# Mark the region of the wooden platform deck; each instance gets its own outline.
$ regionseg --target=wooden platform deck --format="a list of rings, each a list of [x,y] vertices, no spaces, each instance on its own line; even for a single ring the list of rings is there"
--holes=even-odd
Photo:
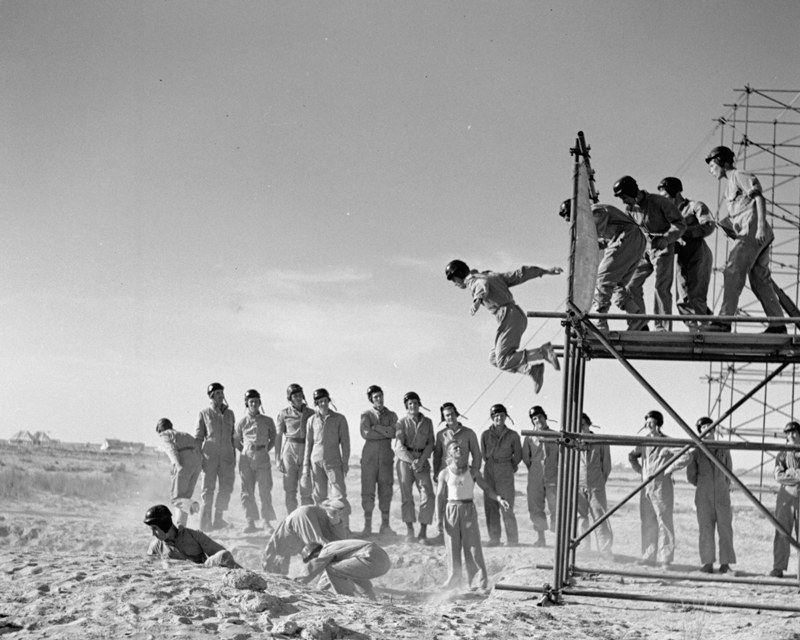
[[[605,335],[613,347],[628,360],[656,360],[725,362],[800,363],[800,336],[752,333],[709,333],[622,331]],[[578,343],[588,359],[606,359],[614,357],[597,338],[588,337]]]

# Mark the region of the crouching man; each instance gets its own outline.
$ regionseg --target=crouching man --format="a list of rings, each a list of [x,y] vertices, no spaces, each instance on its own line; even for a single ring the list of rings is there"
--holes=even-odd
[[[304,572],[294,579],[307,585],[324,571],[317,585],[320,590],[331,590],[340,595],[353,596],[357,594],[357,589],[370,599],[375,599],[376,595],[370,581],[386,574],[392,566],[387,552],[374,543],[362,540],[339,540],[322,545],[318,542],[307,544],[303,550],[302,557],[305,564]]]
[[[152,534],[156,539],[151,542],[148,549],[148,555],[155,555],[165,559],[187,560],[209,567],[224,567],[232,569],[242,568],[234,559],[232,554],[218,543],[200,531],[190,529],[181,525],[175,526],[172,521],[172,514],[168,507],[160,504],[149,508],[145,515],[144,522],[151,530]]]

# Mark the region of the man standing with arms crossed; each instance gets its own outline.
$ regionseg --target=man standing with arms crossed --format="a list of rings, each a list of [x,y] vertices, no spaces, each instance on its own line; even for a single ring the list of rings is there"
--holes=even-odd
[[[313,504],[310,485],[306,476],[302,474],[304,452],[306,439],[306,426],[309,419],[315,413],[307,405],[302,387],[298,384],[291,384],[287,389],[286,395],[290,405],[279,413],[277,420],[277,436],[275,448],[275,462],[283,476],[283,482],[287,515],[293,512],[298,506],[298,487],[300,498],[300,505],[304,506]]]
[[[796,525],[798,517],[798,491],[800,491],[800,451],[780,451],[775,460],[774,476],[779,485],[775,510],[775,517],[783,526],[788,531],[796,534]],[[788,567],[791,548],[788,539],[776,530],[774,535],[773,552],[774,559],[773,568],[769,575],[773,577],[783,577],[783,573]],[[786,424],[784,431],[788,444],[800,445],[800,423],[792,421]]]
[[[546,543],[545,532],[548,528],[548,520],[545,511],[545,505],[550,511],[550,531],[555,531],[556,499],[556,492],[558,468],[558,444],[554,441],[546,441],[533,436],[525,436],[522,447],[522,459],[528,469],[527,495],[529,515],[537,535],[537,540],[534,544],[535,547],[544,547]],[[534,429],[540,431],[552,431],[547,424],[547,415],[542,407],[537,405],[530,409],[529,414]]]
[[[610,446],[606,444],[581,444],[580,450],[579,489],[578,493],[577,508],[581,533],[588,528],[589,518],[594,523],[608,511],[605,486],[611,471],[612,466]],[[599,551],[603,557],[609,560],[613,560],[612,546],[613,542],[613,534],[609,521],[605,520],[595,531],[596,539]],[[581,429],[583,433],[591,433],[592,421],[586,413],[582,413],[581,422]]]
[[[372,518],[375,502],[376,484],[377,488],[381,515],[380,535],[395,535],[390,526],[390,508],[393,491],[393,472],[394,454],[392,448],[392,442],[396,435],[397,415],[384,406],[384,393],[378,385],[371,385],[367,390],[367,397],[373,407],[360,415],[360,432],[365,441],[361,458],[361,491],[365,522],[362,536],[372,535]]]
[[[234,414],[225,401],[223,384],[215,382],[208,386],[207,393],[210,399],[210,406],[200,412],[195,437],[201,445],[203,457],[203,475],[202,496],[203,506],[200,529],[205,531],[224,528],[229,525],[223,519],[223,514],[227,510],[234,485],[236,456],[233,440],[235,421]],[[217,480],[219,485],[215,504],[214,497]],[[212,510],[215,517],[212,522]]]
[[[398,421],[394,447],[397,458],[396,467],[398,480],[400,487],[402,520],[407,525],[406,543],[415,541],[414,533],[415,511],[413,489],[415,484],[420,494],[419,522],[420,526],[418,539],[422,544],[427,538],[427,527],[431,524],[435,506],[434,492],[431,477],[431,467],[429,459],[434,450],[435,440],[432,421],[420,413],[421,401],[419,395],[413,391],[405,394],[403,401],[408,414]]]

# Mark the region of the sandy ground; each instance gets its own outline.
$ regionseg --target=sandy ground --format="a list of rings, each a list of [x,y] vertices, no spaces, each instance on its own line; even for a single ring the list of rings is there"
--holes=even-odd
[[[745,610],[679,602],[671,604],[566,596],[562,606],[539,607],[540,594],[495,589],[487,595],[439,590],[446,573],[445,549],[404,543],[399,536],[375,538],[392,557],[393,569],[377,582],[379,601],[333,596],[260,571],[260,554],[266,542],[265,536],[238,534],[244,524],[237,485],[228,518],[233,526],[212,536],[228,547],[257,584],[242,588],[248,573],[204,568],[186,563],[144,557],[150,534],[140,520],[147,506],[166,499],[167,465],[163,459],[140,457],[125,462],[125,472],[114,472],[125,490],[89,500],[79,495],[58,495],[52,492],[0,489],[0,633],[13,638],[263,638],[370,638],[427,640],[457,638],[739,638],[800,639],[800,614]],[[652,594],[673,598],[783,604],[800,608],[797,586],[780,587],[619,577],[597,573],[575,577],[576,590]],[[490,582],[538,587],[552,581],[552,572],[536,566],[552,563],[552,547],[532,548],[534,535],[526,513],[524,496],[518,491],[516,508],[523,546],[516,548],[484,548]],[[772,534],[768,526],[740,496],[735,496],[738,575],[761,576],[770,568]],[[639,549],[638,502],[625,506],[614,520],[616,561],[605,562],[590,552],[579,553],[578,567],[631,570]],[[697,571],[696,524],[689,485],[679,481],[676,493],[677,556],[673,574]],[[25,455],[25,468],[58,468],[65,478],[85,474],[87,493],[101,472],[115,466],[103,457],[44,452]],[[633,487],[634,475],[614,475],[609,490],[614,501]],[[352,529],[361,529],[357,466],[348,478],[350,495],[356,498]],[[0,450],[0,473],[20,466],[20,451]],[[399,534],[401,527],[396,489],[391,522]],[[283,516],[282,494],[274,491],[276,510]]]

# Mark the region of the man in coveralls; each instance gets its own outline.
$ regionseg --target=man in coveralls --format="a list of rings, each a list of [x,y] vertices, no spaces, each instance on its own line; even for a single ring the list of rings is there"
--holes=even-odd
[[[605,487],[611,472],[612,464],[610,446],[606,444],[593,444],[587,443],[580,446],[579,492],[578,490],[577,508],[580,528],[582,532],[587,530],[590,518],[593,524],[608,511]],[[598,549],[602,556],[608,560],[613,560],[613,534],[610,522],[606,520],[594,530]],[[581,430],[585,433],[591,433],[592,421],[586,413],[582,413],[581,422]]]
[[[471,269],[461,260],[453,260],[446,267],[446,278],[460,289],[470,289],[473,301],[470,312],[473,316],[483,304],[497,319],[498,325],[494,347],[490,354],[490,363],[501,370],[529,375],[533,378],[536,394],[540,391],[543,380],[543,366],[540,361],[548,361],[557,371],[561,368],[552,346],[549,342],[536,349],[520,349],[521,339],[528,323],[526,314],[515,302],[509,288],[535,278],[547,275],[559,275],[563,270],[559,267],[544,269],[534,266],[524,266],[514,272],[502,273],[488,271],[480,272]]]
[[[372,519],[375,502],[376,484],[377,486],[381,523],[379,533],[383,535],[395,535],[389,523],[391,501],[393,493],[393,472],[394,454],[392,448],[392,442],[396,435],[397,415],[384,406],[384,393],[378,385],[371,385],[367,390],[367,398],[373,404],[372,408],[363,412],[360,417],[360,432],[365,441],[362,451],[361,462],[361,485],[362,507],[364,511],[364,528],[361,535],[366,536],[372,534]]]
[[[172,463],[170,500],[177,511],[177,524],[186,526],[189,514],[197,513],[199,506],[192,498],[202,467],[202,455],[196,439],[190,434],[174,430],[171,421],[164,417],[157,422],[156,429],[163,449]]]
[[[229,524],[223,520],[223,514],[227,510],[234,485],[236,456],[233,441],[235,418],[234,414],[225,401],[223,384],[215,382],[208,386],[207,392],[210,399],[210,406],[200,412],[195,437],[202,446],[203,462],[202,466],[203,472],[202,496],[203,504],[200,528],[204,530],[225,528]],[[216,504],[213,496],[218,482]]]
[[[298,507],[298,488],[301,506],[313,504],[310,484],[307,477],[302,474],[307,421],[315,413],[307,405],[302,387],[298,384],[291,384],[287,389],[286,395],[290,405],[279,413],[277,420],[277,436],[275,448],[275,461],[279,470],[283,475],[283,483],[287,515]]]
[[[317,409],[308,421],[304,457],[303,475],[311,479],[313,501],[318,505],[328,499],[330,490],[331,498],[342,502],[347,506],[344,518],[345,525],[349,530],[349,518],[350,508],[347,498],[345,479],[349,469],[350,444],[349,429],[346,418],[341,414],[330,409],[331,400],[329,392],[323,388],[315,390],[313,397]]]
[[[633,316],[644,313],[644,309],[637,305],[627,287],[644,253],[646,246],[645,237],[634,220],[629,215],[610,205],[604,204],[592,204],[592,212],[600,246],[604,251],[603,257],[598,267],[594,304],[596,313],[608,313],[613,299],[617,307],[626,313]],[[567,221],[571,220],[571,200],[564,200],[561,205],[559,215]],[[627,322],[629,330],[640,330],[647,322],[631,317]],[[609,331],[608,320],[600,319],[595,322],[598,329],[605,332]]]
[[[261,401],[259,391],[252,389],[245,393],[246,414],[236,425],[234,435],[234,444],[239,453],[239,472],[241,483],[241,500],[248,523],[243,533],[254,533],[258,530],[255,523],[259,520],[259,510],[255,498],[255,491],[257,486],[260,500],[260,515],[263,520],[265,533],[270,536],[274,531],[270,522],[276,518],[271,495],[273,483],[269,453],[274,446],[276,437],[276,428],[273,419],[261,413]]]
[[[796,525],[798,517],[798,491],[800,487],[800,451],[779,451],[775,461],[774,477],[779,484],[775,510],[775,517],[784,527],[788,531],[796,534]],[[790,544],[786,537],[780,534],[776,529],[773,546],[773,569],[769,575],[773,577],[783,577],[783,573],[787,569],[790,556]],[[784,432],[788,444],[800,445],[800,423],[793,421],[785,425]]]
[[[303,561],[306,565],[304,572],[294,579],[307,585],[324,571],[317,584],[319,590],[330,590],[340,595],[355,596],[360,591],[365,596],[374,600],[376,595],[372,586],[371,580],[386,574],[391,569],[391,561],[385,550],[371,542],[353,539],[330,542],[324,545],[317,542],[306,545],[302,553]]]
[[[713,255],[704,238],[712,234],[716,226],[711,212],[703,202],[687,200],[682,193],[682,182],[676,177],[666,177],[659,183],[658,190],[661,195],[670,199],[680,211],[687,226],[686,230],[675,246],[675,253],[677,261],[678,312],[683,315],[713,315],[707,304],[707,297],[713,266]],[[708,323],[689,320],[685,322],[691,333],[706,328]]]
[[[655,272],[655,313],[661,315],[670,315],[672,310],[672,295],[671,290],[674,271],[675,244],[682,236],[686,228],[686,224],[680,212],[670,200],[659,195],[640,190],[636,181],[630,176],[624,176],[613,185],[613,193],[626,204],[626,212],[637,222],[647,238],[647,246],[645,252],[628,285],[628,289],[637,305],[643,312],[647,309],[644,300],[643,285],[647,278]],[[656,320],[655,325],[657,331],[671,331],[671,322],[667,320]]]
[[[519,434],[506,426],[507,410],[503,404],[494,404],[490,410],[492,426],[481,435],[481,449],[484,462],[484,479],[497,495],[506,500],[510,506],[508,510],[502,510],[502,519],[506,534],[506,546],[511,547],[517,546],[519,541],[517,524],[513,509],[515,496],[514,477],[522,457],[522,447]],[[497,501],[484,494],[484,504],[489,540],[487,546],[491,547],[500,545],[501,529],[501,511]]]
[[[730,481],[711,461],[701,450],[695,448],[690,454],[686,469],[688,481],[696,487],[695,496],[696,513],[699,527],[699,552],[702,565],[700,572],[713,573],[713,565],[716,560],[715,528],[719,537],[719,549],[720,573],[729,573],[731,564],[737,563],[733,542],[732,513],[730,494]],[[729,450],[717,448],[712,448],[715,457],[729,469],[733,468]],[[699,433],[714,421],[704,416],[697,421],[696,426]],[[715,435],[712,431],[704,439],[713,440]]]
[[[769,246],[775,237],[766,215],[766,205],[759,179],[755,175],[735,169],[735,155],[729,147],[717,146],[709,153],[705,160],[712,175],[718,180],[728,178],[724,197],[728,206],[728,216],[719,221],[719,226],[733,242],[724,271],[723,298],[719,316],[735,316],[738,310],[738,301],[748,276],[752,290],[762,306],[766,317],[781,317],[783,313],[778,297],[772,286],[772,280],[769,265]],[[731,332],[731,323],[714,321],[710,324],[709,331]],[[782,324],[770,324],[764,333],[787,333],[786,326]]]
[[[556,497],[558,466],[558,444],[554,441],[548,441],[532,436],[526,436],[522,445],[522,459],[528,469],[527,484],[527,499],[529,516],[537,535],[537,540],[534,544],[535,547],[544,547],[546,543],[545,532],[548,528],[548,521],[545,509],[546,505],[550,514],[550,531],[555,531]],[[529,415],[534,429],[541,431],[552,431],[547,424],[547,415],[542,407],[537,405],[530,408]]]
[[[407,414],[398,421],[394,449],[397,456],[396,468],[401,498],[401,511],[402,519],[407,528],[406,543],[415,541],[414,526],[416,519],[413,489],[415,485],[420,494],[419,521],[420,525],[418,540],[423,543],[427,538],[427,527],[431,524],[435,506],[433,487],[431,477],[431,466],[429,460],[434,450],[435,442],[434,429],[431,420],[420,412],[421,404],[420,396],[412,391],[405,394],[403,399]]]

